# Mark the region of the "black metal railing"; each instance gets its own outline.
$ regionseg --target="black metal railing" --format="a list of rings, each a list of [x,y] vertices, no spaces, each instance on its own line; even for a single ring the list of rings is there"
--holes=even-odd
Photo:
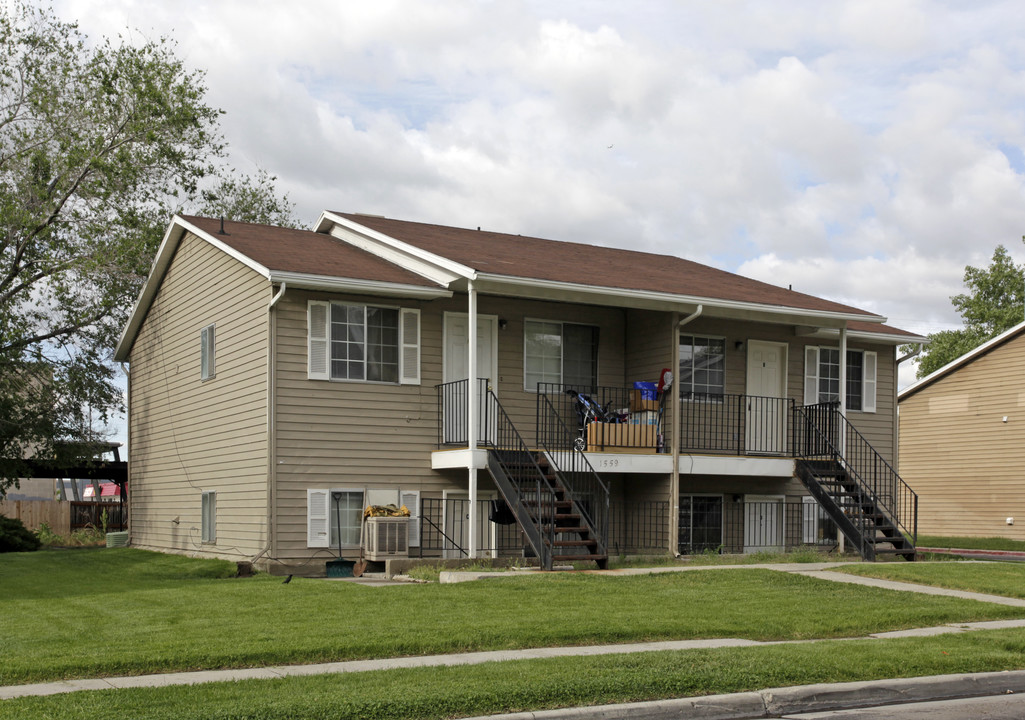
[[[830,548],[837,546],[837,527],[817,503],[774,501],[724,501],[716,497],[707,499],[709,507],[689,511],[683,506],[680,519],[678,550],[681,554],[717,553],[784,552],[807,547]]]
[[[754,454],[761,455],[789,455],[791,444],[790,415],[794,403],[793,399],[736,394],[712,394],[690,393],[681,396],[680,451],[738,455]]]
[[[438,447],[447,445],[466,446],[468,442],[468,402],[469,384],[467,379],[440,384],[436,386],[438,401]],[[494,419],[491,415],[492,408],[487,399],[490,384],[488,378],[479,378],[477,389],[477,445],[493,445]]]
[[[609,490],[588,460],[579,444],[579,431],[569,429],[560,415],[558,407],[551,402],[552,395],[538,393],[538,441],[548,460],[564,487],[566,494],[588,529],[592,538],[597,542],[596,554],[606,556],[608,551],[609,503]]]
[[[631,388],[608,386],[585,386],[556,383],[539,383],[537,401],[538,445],[544,444],[543,432],[546,424],[551,422],[547,415],[556,416],[563,426],[570,428],[579,448],[588,451],[669,452],[668,448],[664,446],[665,404],[653,399],[638,397]],[[585,402],[577,399],[579,393],[585,394],[598,410],[597,414],[588,410]]]
[[[838,403],[824,403],[794,409],[795,436],[801,439],[796,456],[805,460],[834,463],[857,488],[858,493],[846,493],[833,499],[860,533],[862,556],[874,556],[874,550],[868,547],[879,525],[862,510],[866,503],[872,503],[913,545],[917,543],[918,496],[890,465],[840,411]]]
[[[429,556],[439,556],[453,558],[468,558],[470,501],[465,498],[421,498],[419,518],[420,528],[418,553],[420,557]],[[478,555],[484,557],[523,557],[526,542],[518,526],[492,522],[491,500],[478,500],[476,507],[478,523]]]
[[[608,548],[612,554],[626,554],[663,553],[669,549],[669,519],[670,507],[668,501],[640,501],[627,503],[611,503],[609,510],[609,525]]]
[[[489,407],[489,415],[493,420],[493,444],[488,456],[489,470],[543,567],[550,570],[553,566],[553,552],[555,532],[557,491],[544,471],[539,466],[536,455],[527,445],[493,392],[488,391],[486,396]]]

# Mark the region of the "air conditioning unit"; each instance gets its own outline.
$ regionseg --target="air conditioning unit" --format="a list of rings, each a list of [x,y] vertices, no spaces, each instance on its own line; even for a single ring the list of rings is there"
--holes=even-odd
[[[408,540],[410,517],[371,517],[366,519],[365,536],[365,558],[371,561],[377,561],[391,558],[408,556]]]

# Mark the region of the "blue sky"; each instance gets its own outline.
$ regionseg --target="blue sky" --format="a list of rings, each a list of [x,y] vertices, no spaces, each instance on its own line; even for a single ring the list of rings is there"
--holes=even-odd
[[[675,254],[875,311],[908,330],[924,333],[957,325],[948,297],[960,292],[964,266],[986,264],[999,243],[1020,262],[1025,260],[1025,5],[1019,1],[954,3],[902,0],[842,2],[558,2],[431,0],[357,2],[234,0],[56,0],[54,10],[93,37],[125,32],[135,38],[172,35],[189,66],[206,70],[210,103],[226,110],[222,125],[237,168],[270,170],[310,223],[326,208]]]

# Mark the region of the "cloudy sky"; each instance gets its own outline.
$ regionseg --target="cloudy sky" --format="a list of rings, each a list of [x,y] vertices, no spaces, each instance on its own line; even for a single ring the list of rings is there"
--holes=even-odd
[[[1025,3],[1009,2],[923,2],[892,0],[846,2],[464,1],[289,2],[256,0],[56,0],[54,10],[90,36],[174,37],[187,64],[207,72],[208,102],[226,111],[222,125],[236,167],[249,173],[259,166],[271,172],[310,223],[326,208],[674,254],[881,313],[897,326],[923,334],[959,324],[948,297],[960,291],[964,266],[986,264],[999,243],[1020,262],[1025,260]]]

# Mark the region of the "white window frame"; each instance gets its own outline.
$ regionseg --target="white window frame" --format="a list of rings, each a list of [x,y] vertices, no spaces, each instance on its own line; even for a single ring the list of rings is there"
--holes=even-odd
[[[419,309],[384,305],[340,301],[309,300],[307,310],[307,331],[308,379],[329,381],[392,385],[419,385],[421,381],[421,317]],[[337,378],[331,376],[331,322],[332,304],[349,305],[398,311],[398,333],[397,346],[398,368],[397,381],[381,381],[361,379]]]
[[[201,494],[201,542],[205,544],[212,544],[216,543],[216,491],[203,491]]]
[[[861,379],[862,405],[861,410],[852,410],[848,407],[848,412],[875,413],[877,408],[878,362],[878,352],[854,348],[848,348],[849,353],[862,353],[862,375]],[[824,401],[819,400],[820,361],[821,350],[833,350],[839,352],[839,346],[814,346],[808,345],[805,349],[805,380],[804,405],[814,405]],[[846,388],[841,388],[841,392],[845,393],[846,399]],[[850,367],[847,367],[849,380]]]
[[[525,392],[536,393],[537,389],[536,385],[531,389],[528,379],[528,344],[527,339],[528,327],[529,323],[544,323],[560,326],[560,337],[564,341],[564,333],[563,329],[567,324],[597,329],[599,338],[596,350],[594,384],[598,385],[600,374],[600,348],[601,326],[591,323],[526,317],[524,321],[523,332],[523,384]],[[564,342],[560,342],[560,359],[559,378],[556,384],[565,384],[565,363]],[[545,379],[539,382],[550,382]]]
[[[206,381],[216,377],[215,355],[216,345],[215,341],[216,331],[216,323],[211,323],[201,329],[200,337],[201,351],[201,381]]]
[[[673,383],[677,385],[677,391],[681,399],[686,402],[697,402],[720,403],[722,400],[711,394],[707,394],[703,397],[698,398],[694,396],[693,389],[685,394],[683,387],[680,369],[676,367],[676,376]],[[682,345],[682,338],[687,337],[693,339],[699,339],[721,341],[723,348],[723,382],[721,395],[724,396],[726,388],[726,374],[725,370],[727,349],[726,348],[726,340],[725,336],[703,335],[682,332],[678,335],[677,342],[678,345]]]

